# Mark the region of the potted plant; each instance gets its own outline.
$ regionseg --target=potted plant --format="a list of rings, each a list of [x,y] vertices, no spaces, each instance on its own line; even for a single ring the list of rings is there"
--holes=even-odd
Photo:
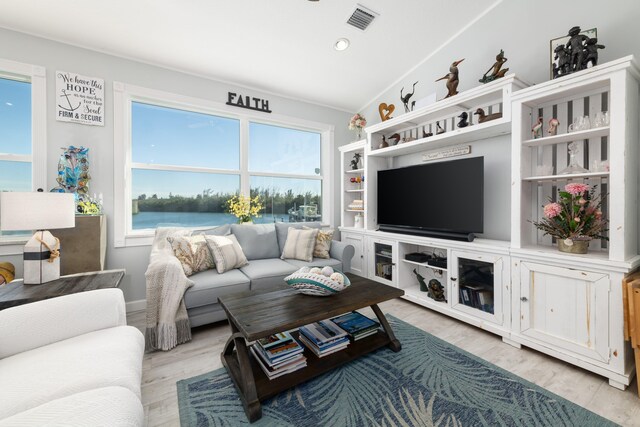
[[[367,123],[366,119],[360,113],[356,113],[350,120],[349,125],[349,130],[355,130],[357,133],[357,139],[360,140],[361,138],[361,133]]]
[[[264,208],[260,200],[259,196],[252,198],[241,195],[235,195],[228,199],[226,203],[227,204],[228,212],[237,217],[240,224],[245,223],[252,223],[254,217],[260,217],[259,213]]]
[[[550,235],[558,239],[558,249],[563,252],[583,254],[587,253],[589,241],[593,239],[609,239],[604,235],[607,230],[608,221],[604,218],[601,210],[602,200],[602,195],[595,195],[596,186],[591,187],[587,184],[579,183],[568,183],[563,190],[558,190],[559,200],[555,202],[550,199],[548,204],[544,206],[544,217],[541,221],[532,223],[539,229],[543,231],[545,235]]]

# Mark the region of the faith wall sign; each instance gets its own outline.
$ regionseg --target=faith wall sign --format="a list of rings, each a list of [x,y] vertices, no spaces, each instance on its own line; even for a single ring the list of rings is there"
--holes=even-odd
[[[242,108],[263,112],[268,113],[272,112],[269,108],[269,102],[268,100],[255,97],[245,96],[232,92],[228,92],[228,99],[225,105],[229,105]]]

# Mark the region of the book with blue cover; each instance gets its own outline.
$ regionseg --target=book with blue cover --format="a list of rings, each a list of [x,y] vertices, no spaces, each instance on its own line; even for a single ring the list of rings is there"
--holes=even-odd
[[[331,319],[332,322],[352,336],[356,336],[379,328],[380,324],[376,321],[369,318],[356,311],[351,312]]]

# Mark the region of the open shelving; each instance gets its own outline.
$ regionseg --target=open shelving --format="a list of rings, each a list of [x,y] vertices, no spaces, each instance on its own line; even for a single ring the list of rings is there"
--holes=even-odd
[[[341,196],[342,216],[341,223],[343,227],[354,229],[363,229],[365,220],[366,211],[364,174],[365,170],[364,166],[365,160],[365,139],[339,147],[341,154]],[[360,156],[359,167],[355,169],[352,168],[351,162],[357,152]],[[350,206],[356,200],[362,200],[363,209],[354,209]],[[352,182],[352,180],[358,180],[361,182]]]

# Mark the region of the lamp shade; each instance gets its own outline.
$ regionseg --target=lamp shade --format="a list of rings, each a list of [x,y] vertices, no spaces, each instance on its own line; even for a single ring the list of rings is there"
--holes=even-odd
[[[0,230],[12,231],[19,230],[36,230],[70,228],[75,227],[75,199],[72,193],[28,192],[0,192]]]

